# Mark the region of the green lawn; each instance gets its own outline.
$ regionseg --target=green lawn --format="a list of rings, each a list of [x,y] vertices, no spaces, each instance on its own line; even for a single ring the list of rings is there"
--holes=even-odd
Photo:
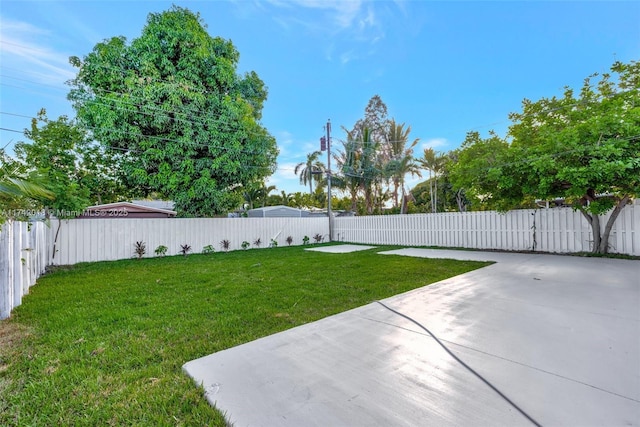
[[[347,254],[332,254],[304,251],[301,247],[281,248],[110,262],[88,263],[60,269],[42,277],[10,319],[0,322],[0,426],[101,425],[225,425],[223,415],[209,406],[201,391],[180,369],[185,362],[268,335],[481,267],[488,263],[425,259],[375,254],[383,248]]]

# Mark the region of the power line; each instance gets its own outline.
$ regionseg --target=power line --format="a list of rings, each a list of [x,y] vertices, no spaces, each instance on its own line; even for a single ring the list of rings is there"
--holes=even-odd
[[[150,105],[147,103],[135,103],[135,99],[140,99],[145,100],[145,98],[128,93],[107,90],[102,88],[101,91],[111,94],[130,97],[133,102],[129,102],[121,99],[108,98],[103,95],[93,94],[91,96],[112,102],[142,108],[148,108],[174,120],[179,120],[189,123],[196,123],[205,124],[200,120],[193,120],[203,111],[183,106],[179,109],[166,110],[159,107]],[[530,113],[537,115],[546,114],[560,110],[586,104],[588,102],[583,100],[570,104],[562,105],[558,107],[545,110],[540,112]],[[172,81],[146,76],[141,76],[138,78],[147,79],[154,79],[152,81],[176,85],[184,86],[186,82]],[[596,99],[595,102],[599,102],[603,99],[621,95],[640,90],[634,88],[626,91],[618,92],[602,96],[601,99]],[[91,101],[108,107],[120,108],[121,110],[144,115],[153,115],[143,111],[138,111],[128,110],[95,100]],[[5,77],[35,84],[53,87],[58,87],[43,83],[5,75],[1,75]],[[102,67],[119,72],[132,71],[138,71],[133,69],[126,69],[109,66],[105,64],[96,64]],[[173,114],[188,116],[191,112],[190,119],[183,119],[169,116]],[[466,130],[467,133],[477,128],[495,125],[496,123],[477,126]],[[189,87],[189,89],[198,89],[200,93],[207,94],[211,92],[197,88]],[[30,89],[0,83],[7,86],[25,90]],[[384,141],[390,143],[401,142],[399,141]],[[524,118],[530,114],[523,114]]]

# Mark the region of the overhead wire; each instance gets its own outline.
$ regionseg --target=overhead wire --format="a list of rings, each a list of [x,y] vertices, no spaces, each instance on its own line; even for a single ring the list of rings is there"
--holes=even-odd
[[[108,99],[109,102],[120,103],[120,106],[104,103],[94,99],[91,101],[99,105],[119,109],[126,112],[154,116],[163,115],[172,120],[180,121],[193,124],[204,124],[200,117],[196,115],[186,113],[185,111],[192,113],[197,111],[183,105],[176,109],[167,110],[160,107],[141,103],[139,104],[135,103],[136,98],[143,98],[127,93],[105,90],[102,91],[110,94],[129,97],[129,100],[119,99],[102,95],[93,94],[94,98]],[[573,103],[564,105],[534,113],[537,115],[546,114],[563,109],[569,108],[584,104],[584,100]],[[154,139],[167,142],[174,142],[182,143],[186,142],[152,135],[140,135],[124,131],[137,137],[142,137]],[[30,83],[57,88],[57,86],[50,85],[43,83],[1,74],[0,76]],[[160,79],[153,77],[152,79],[157,82],[174,84],[184,86],[183,82],[176,81],[172,80]],[[624,94],[638,90],[636,87],[628,90],[620,92],[616,92],[603,97],[606,98]],[[125,108],[127,106],[150,109],[158,112],[155,114],[138,110],[130,110]],[[106,64],[98,64],[109,69],[121,72],[129,71],[119,68],[106,66]],[[190,144],[196,146],[211,148],[209,144],[196,143],[191,140]],[[353,177],[363,177],[363,174],[346,173],[345,175]],[[127,149],[115,147],[109,148],[138,153],[141,151],[134,151]],[[13,113],[3,112],[1,113],[21,117],[32,117]],[[19,133],[22,132],[16,130],[5,128],[0,128],[0,130]],[[553,154],[557,156],[572,152],[578,149]],[[190,89],[197,89],[202,93],[208,93],[208,91],[202,91],[201,88],[195,88],[191,87]],[[188,116],[188,118],[180,118],[175,116],[178,115]],[[214,147],[219,150],[223,150],[227,147]],[[516,163],[521,163],[529,161],[529,158]],[[486,168],[487,170],[497,166],[495,165]],[[254,152],[242,151],[251,154],[255,154]],[[26,88],[16,87],[20,89],[30,90]],[[89,128],[91,130],[95,132],[96,128]],[[4,83],[0,83],[8,86],[15,87]],[[397,141],[386,141],[392,143]],[[201,113],[200,109],[196,113]],[[503,164],[507,166],[510,164]]]

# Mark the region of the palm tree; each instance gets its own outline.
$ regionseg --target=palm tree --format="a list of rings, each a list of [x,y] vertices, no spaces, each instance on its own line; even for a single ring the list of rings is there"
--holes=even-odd
[[[394,182],[395,187],[394,198],[395,206],[398,207],[398,190],[397,192],[398,186],[401,190],[401,196],[402,204],[400,213],[404,215],[405,201],[407,195],[405,188],[405,178],[407,174],[411,174],[411,176],[421,176],[419,165],[412,156],[408,155],[401,158],[399,161],[395,161]]]
[[[313,153],[307,154],[307,161],[298,163],[295,167],[294,173],[300,177],[300,183],[305,186],[309,183],[309,188],[310,194],[313,194],[313,189],[312,185],[313,181],[320,182],[320,175],[325,169],[325,165],[318,159],[321,154],[321,151],[314,151]]]
[[[49,201],[54,199],[54,194],[44,186],[44,178],[34,172],[28,174],[25,170],[24,164],[17,162],[6,155],[4,150],[0,150],[0,204],[6,208],[19,208]],[[6,213],[11,209],[6,209],[4,213],[0,212],[0,224],[11,215]]]
[[[444,166],[444,157],[432,148],[426,148],[423,153],[423,157],[418,160],[421,166],[429,171],[430,192],[430,196],[432,208],[432,212],[437,213],[437,186],[438,176]],[[431,180],[433,172],[433,181]]]
[[[244,193],[244,197],[249,209],[253,209],[257,205],[261,204],[264,208],[266,200],[270,193],[276,189],[276,186],[273,185],[266,187],[263,182],[260,187],[251,187],[246,191]]]
[[[389,127],[389,131],[386,137],[390,158],[387,164],[387,170],[392,180],[394,187],[393,193],[394,207],[398,208],[398,191],[401,187],[403,199],[405,195],[404,184],[404,180],[407,173],[420,176],[417,165],[413,159],[413,149],[419,141],[417,137],[407,148],[411,126],[404,130],[405,123],[397,124],[395,119],[391,119]]]
[[[360,189],[360,178],[355,172],[359,163],[359,153],[355,142],[352,137],[352,134],[343,127],[348,136],[347,142],[343,141],[344,151],[337,150],[334,155],[338,168],[341,172],[341,176],[332,176],[332,185],[349,192],[351,200],[351,211],[357,212],[357,203],[358,193]]]

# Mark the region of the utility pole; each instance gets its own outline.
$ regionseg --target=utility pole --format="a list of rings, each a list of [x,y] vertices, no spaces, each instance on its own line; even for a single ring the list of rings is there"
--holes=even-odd
[[[331,129],[331,123],[329,119],[326,125],[326,140],[325,137],[321,137],[321,151],[327,150],[327,168],[326,172],[327,180],[327,211],[329,223],[329,241],[333,241],[333,218],[331,202],[332,195],[331,194],[331,135],[330,137]]]

